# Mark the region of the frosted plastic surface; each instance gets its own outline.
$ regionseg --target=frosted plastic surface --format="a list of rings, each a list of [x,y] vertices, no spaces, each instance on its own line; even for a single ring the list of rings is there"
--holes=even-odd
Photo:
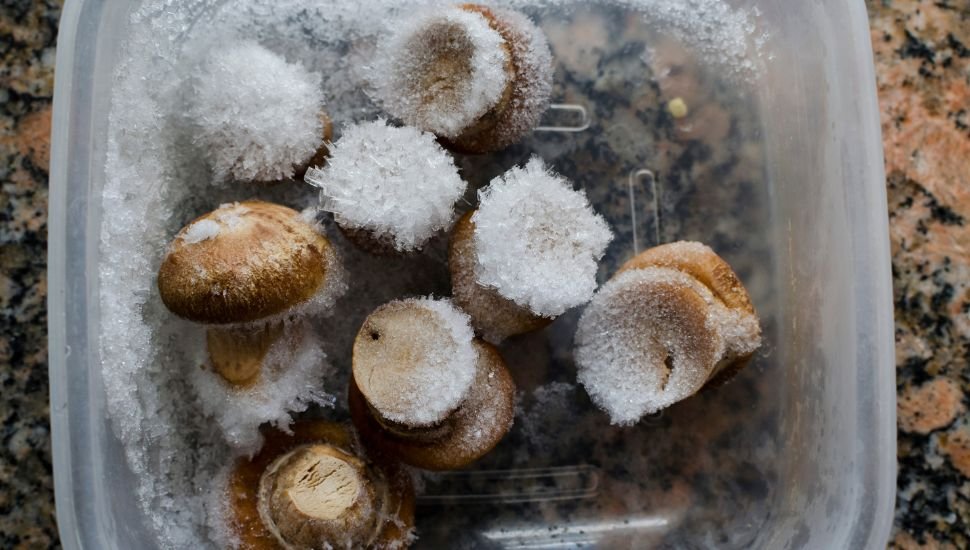
[[[552,102],[578,105],[579,110],[548,112],[542,126],[577,130],[535,133],[500,155],[458,160],[473,191],[534,153],[583,188],[617,233],[599,272],[601,283],[625,260],[652,243],[688,238],[709,243],[738,271],[765,324],[765,348],[740,377],[720,390],[698,396],[629,428],[612,427],[576,383],[570,346],[579,312],[569,313],[543,332],[502,345],[521,394],[516,425],[494,454],[468,472],[422,477],[417,546],[564,547],[881,548],[889,532],[894,488],[894,398],[888,238],[869,36],[862,2],[771,0],[622,0],[608,3],[510,2],[530,15],[547,34],[557,63]],[[162,307],[152,280],[165,245],[179,227],[217,204],[256,196],[303,208],[317,202],[310,187],[211,186],[210,168],[183,116],[185,82],[206,52],[231,39],[250,39],[319,75],[334,126],[376,117],[381,111],[358,87],[377,41],[395,17],[373,15],[387,4],[251,0],[244,2],[79,0],[66,5],[59,40],[51,177],[50,282],[51,403],[58,521],[65,548],[193,547],[218,535],[209,527],[221,511],[209,494],[231,453],[217,425],[205,421],[186,372],[199,347]],[[327,229],[354,279],[356,302],[338,301],[343,315],[317,324],[328,336],[335,388],[346,382],[349,342],[342,326],[356,327],[373,306],[407,294],[448,294],[443,245],[432,241],[420,258],[380,260],[356,253],[331,224]],[[671,94],[684,100],[690,113],[675,125],[663,114]],[[693,150],[670,153],[677,138],[695,141]],[[586,113],[578,125],[559,118],[572,112]],[[683,67],[697,67],[694,82],[684,77]],[[392,270],[409,275],[389,280],[380,273]],[[395,4],[396,14],[414,8]]]

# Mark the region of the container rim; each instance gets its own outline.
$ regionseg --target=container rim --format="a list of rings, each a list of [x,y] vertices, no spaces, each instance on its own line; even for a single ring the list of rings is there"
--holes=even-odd
[[[84,12],[99,9],[103,0],[65,0],[60,19],[57,41],[52,120],[48,241],[48,363],[52,459],[57,523],[62,545],[67,549],[84,548],[94,526],[85,527],[78,514],[78,504],[75,500],[75,474],[83,475],[88,471],[78,465],[77,449],[73,446],[69,404],[87,397],[72,395],[69,375],[67,341],[68,180],[70,171],[71,130],[80,123],[71,112],[74,90],[91,88],[94,73],[77,71],[78,56],[91,53],[92,44],[79,44],[79,23]],[[856,503],[859,507],[871,503],[871,512],[855,514],[854,540],[866,548],[884,547],[891,532],[896,488],[896,401],[891,261],[884,165],[878,104],[874,102],[870,108],[859,109],[856,115],[864,133],[876,136],[878,142],[861,150],[865,157],[861,162],[866,178],[858,183],[862,190],[858,197],[849,202],[861,219],[853,228],[852,236],[854,284],[862,310],[871,314],[874,322],[859,329],[871,344],[874,358],[870,365],[859,365],[871,369],[872,395],[876,397],[865,413],[876,420],[874,427],[877,449],[865,449],[872,462],[862,467],[869,470],[871,486]],[[857,70],[856,94],[876,98],[876,77],[866,8],[864,2],[847,2],[842,11],[854,33],[852,48],[840,62]]]

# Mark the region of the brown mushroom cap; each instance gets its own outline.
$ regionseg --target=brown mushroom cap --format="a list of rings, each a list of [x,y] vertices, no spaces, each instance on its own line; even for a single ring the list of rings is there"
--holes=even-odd
[[[681,271],[693,277],[710,289],[712,293],[728,307],[741,309],[749,313],[755,312],[746,289],[731,267],[709,247],[699,242],[681,241],[661,245],[648,249],[624,263],[618,271],[618,273],[633,269],[640,269],[648,267],[666,267]]]
[[[508,337],[541,329],[551,323],[553,319],[537,316],[528,309],[500,295],[497,290],[478,284],[475,275],[476,256],[474,242],[475,225],[471,218],[475,211],[470,211],[461,217],[454,227],[450,241],[448,262],[452,281],[452,300],[471,317],[474,328],[489,342],[500,342]]]
[[[195,220],[180,231],[171,244],[159,270],[158,286],[163,302],[176,315],[199,323],[220,324],[253,322],[281,313],[314,297],[325,286],[334,255],[330,243],[290,208],[261,201],[248,201],[226,205]]]
[[[485,455],[494,448],[511,427],[514,415],[514,382],[500,354],[492,345],[476,340],[475,344],[478,354],[476,377],[469,394],[461,406],[438,426],[431,428],[436,437],[426,438],[416,434],[402,434],[387,429],[375,415],[352,376],[349,387],[349,407],[352,419],[362,440],[366,445],[388,455],[397,457],[403,462],[420,468],[432,470],[449,470],[464,467]]]
[[[414,496],[410,478],[397,464],[379,456],[363,459],[353,437],[343,426],[323,421],[307,421],[292,425],[292,435],[268,429],[263,449],[251,460],[239,459],[231,473],[229,490],[231,528],[240,541],[240,547],[247,550],[267,550],[284,548],[278,536],[295,537],[286,541],[289,548],[317,548],[326,541],[337,547],[349,542],[354,547],[380,548],[405,547],[409,544],[414,523]],[[293,522],[282,518],[281,510],[318,518],[304,523],[304,530],[294,528]],[[355,523],[344,530],[333,530],[349,519],[363,519],[364,528]],[[275,526],[268,527],[261,514],[277,516],[269,521]],[[308,535],[321,537],[306,544],[303,537]],[[294,482],[281,485],[282,477]],[[361,514],[369,505],[371,514]],[[295,490],[278,490],[283,485]]]

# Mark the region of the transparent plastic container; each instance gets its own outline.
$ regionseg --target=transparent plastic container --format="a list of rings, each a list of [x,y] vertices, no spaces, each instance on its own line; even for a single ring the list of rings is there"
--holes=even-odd
[[[659,242],[692,238],[710,243],[740,272],[762,318],[766,343],[753,364],[728,386],[701,394],[627,430],[610,426],[575,383],[569,353],[577,312],[566,316],[541,335],[512,342],[503,351],[512,363],[537,360],[550,368],[519,379],[526,416],[494,455],[472,470],[426,478],[420,499],[417,547],[550,548],[883,548],[891,526],[895,480],[895,401],[891,283],[884,180],[872,58],[864,3],[839,0],[731,0],[728,5],[751,12],[760,37],[758,68],[743,94],[714,69],[702,67],[685,85],[685,61],[656,28],[617,24],[634,2],[582,3],[530,13],[548,33],[559,64],[554,101],[561,103],[527,142],[495,157],[459,159],[465,174],[479,174],[478,185],[534,151],[583,187],[618,233],[601,268],[601,282],[632,253]],[[62,17],[58,45],[52,148],[49,249],[50,383],[57,518],[65,548],[152,548],[158,546],[132,488],[137,484],[107,415],[98,319],[101,211],[113,77],[136,2],[124,0],[67,0]],[[180,9],[208,17],[204,0],[171,1],[158,15],[159,26]],[[665,104],[676,96],[687,102],[688,117],[675,118]],[[637,62],[647,65],[651,76],[637,79]],[[721,56],[707,44],[696,44],[702,53]],[[689,9],[705,2],[671,2]],[[689,51],[691,33],[679,33]]]

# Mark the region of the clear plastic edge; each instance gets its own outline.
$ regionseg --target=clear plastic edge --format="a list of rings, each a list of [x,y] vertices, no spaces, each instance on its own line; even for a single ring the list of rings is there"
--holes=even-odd
[[[62,546],[66,549],[82,548],[74,498],[73,467],[68,402],[70,397],[67,366],[66,339],[66,228],[69,133],[71,105],[74,80],[74,63],[76,34],[83,0],[68,0],[63,7],[58,30],[54,84],[49,185],[50,193],[48,219],[48,362],[52,458],[56,520]]]
[[[871,476],[865,476],[873,483],[865,489],[872,513],[859,519],[868,526],[858,525],[851,546],[861,548],[885,548],[892,528],[896,485],[896,406],[894,320],[888,211],[879,109],[877,101],[871,101],[868,108],[859,108],[860,132],[872,139],[864,141],[875,145],[868,148],[861,164],[867,176],[860,199],[850,204],[851,211],[865,217],[865,222],[855,226],[852,248],[855,253],[855,289],[870,289],[860,295],[861,308],[859,319],[875,319],[873,324],[860,324],[871,333],[864,341],[872,346],[872,390],[860,383],[860,387],[875,397],[871,410],[877,432],[873,435],[878,448],[861,450],[873,459]],[[855,49],[857,97],[877,98],[875,68],[866,7],[863,2],[849,2],[848,9]],[[870,373],[861,373],[863,380]]]

